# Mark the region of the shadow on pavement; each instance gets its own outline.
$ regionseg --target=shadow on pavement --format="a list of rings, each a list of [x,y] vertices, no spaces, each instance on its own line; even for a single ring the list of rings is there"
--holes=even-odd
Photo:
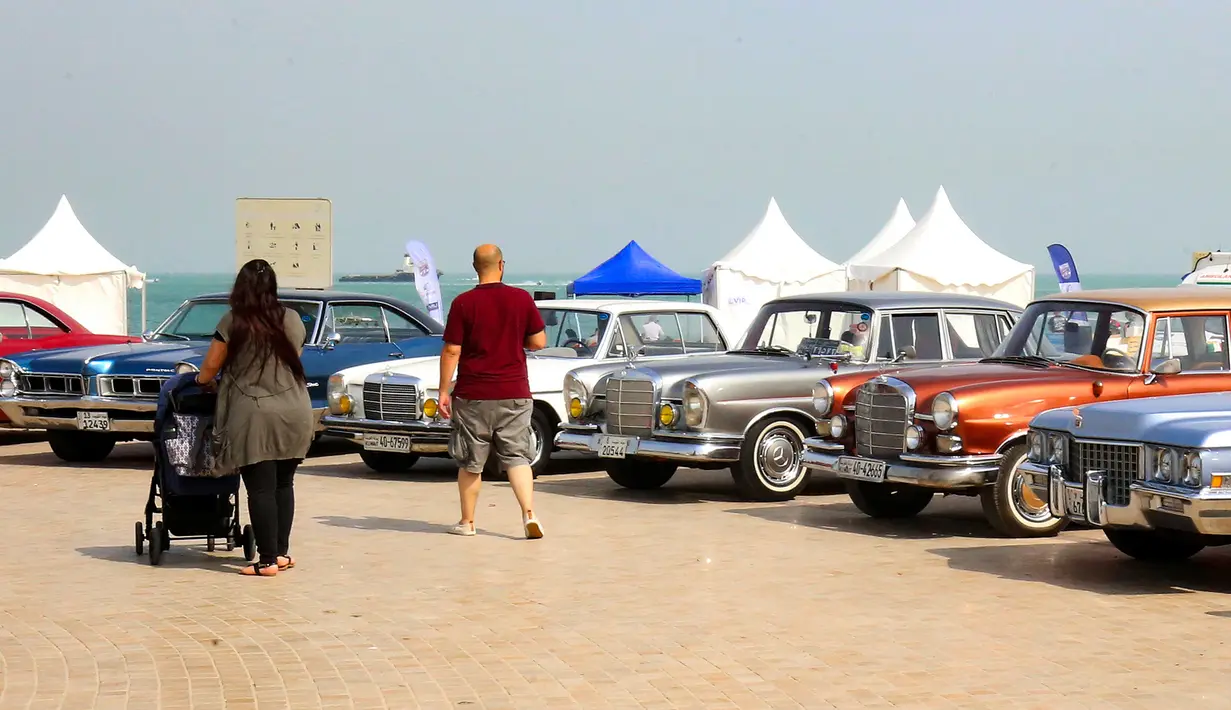
[[[319,516],[314,519],[323,525],[361,530],[401,532],[435,534],[449,534],[452,524],[435,523],[417,520],[374,517],[355,518],[342,516]],[[507,539],[519,539],[505,534],[490,532],[478,527],[475,535],[482,536],[497,537]]]
[[[8,430],[0,429],[0,446],[6,446],[32,443],[45,442],[47,438],[45,431],[17,430]]]
[[[1231,575],[1227,574],[1231,560],[1231,551],[1209,547],[1187,562],[1166,565],[1150,564],[1134,560],[1119,552],[1108,542],[1096,539],[1091,541],[1061,542],[1057,541],[993,546],[933,549],[928,551],[947,559],[950,568],[993,575],[1006,579],[1046,583],[1058,587],[1110,595],[1170,594],[1203,591],[1226,594],[1231,592]]]
[[[737,490],[728,470],[710,470],[680,469],[667,484],[658,489],[638,490],[624,488],[615,483],[600,470],[594,476],[581,479],[546,481],[540,476],[535,489],[554,494],[574,497],[664,505],[709,503],[713,502],[728,503],[744,502]],[[844,493],[841,484],[825,480],[812,480],[801,496],[823,496]],[[588,471],[593,472],[593,461],[588,461],[591,467]]]
[[[206,553],[204,540],[189,540],[178,542],[172,540],[170,549],[164,551],[158,567],[207,570],[236,573],[249,563],[244,560],[239,545],[234,551],[226,552],[224,544],[220,540],[214,553]],[[135,548],[132,544],[121,546],[104,546],[77,548],[77,552],[84,556],[103,561],[151,566],[149,562],[148,545],[143,555],[136,555]]]
[[[794,504],[787,505],[729,509],[725,512],[739,514],[774,522],[798,525],[836,532],[851,533],[880,538],[912,540],[955,538],[982,539],[997,539],[1002,537],[979,515],[949,505],[939,506],[939,500],[918,516],[901,519],[876,519],[868,517],[850,503],[833,503],[820,505]]]

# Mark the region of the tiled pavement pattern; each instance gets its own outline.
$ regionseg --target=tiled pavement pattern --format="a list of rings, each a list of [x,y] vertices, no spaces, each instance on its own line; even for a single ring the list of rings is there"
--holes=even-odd
[[[538,504],[548,537],[535,543],[519,539],[519,520],[507,485],[486,486],[477,538],[441,534],[455,518],[455,488],[439,463],[408,477],[370,475],[352,452],[311,458],[298,479],[297,569],[269,580],[236,576],[239,554],[173,546],[158,569],[134,555],[131,539],[148,483],[148,447],[123,445],[104,468],[74,468],[57,463],[41,443],[0,446],[0,709],[49,708],[474,708],[1231,708],[1231,555],[1208,550],[1182,569],[1156,570],[1125,560],[1091,531],[1067,532],[1058,540],[1011,542],[991,536],[972,500],[941,500],[917,520],[884,525],[859,516],[844,497],[823,491],[783,505],[735,502],[724,474],[687,472],[661,492],[638,494],[618,490],[601,475],[574,473],[540,478]]]

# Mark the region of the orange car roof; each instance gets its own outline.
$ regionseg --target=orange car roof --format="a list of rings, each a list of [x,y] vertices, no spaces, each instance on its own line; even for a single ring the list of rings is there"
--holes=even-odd
[[[1196,309],[1211,309],[1226,310],[1231,309],[1231,287],[1190,285],[1158,288],[1137,288],[1086,290],[1048,295],[1038,301],[1076,301],[1107,302],[1131,306],[1144,311],[1162,311]]]

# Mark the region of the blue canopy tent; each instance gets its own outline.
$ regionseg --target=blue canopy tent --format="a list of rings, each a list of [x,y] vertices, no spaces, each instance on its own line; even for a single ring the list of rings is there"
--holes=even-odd
[[[637,244],[635,240],[629,242],[622,250],[567,286],[569,296],[605,295],[610,296],[681,295],[696,295],[702,292],[701,280],[682,276],[655,259]]]

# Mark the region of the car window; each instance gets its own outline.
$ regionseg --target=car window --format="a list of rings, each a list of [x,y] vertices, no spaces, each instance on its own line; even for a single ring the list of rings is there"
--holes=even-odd
[[[725,350],[726,346],[713,322],[707,314],[701,313],[683,313],[678,313],[678,318],[681,336],[686,352],[713,352]]]
[[[1063,363],[1121,372],[1137,371],[1145,327],[1144,319],[1140,313],[1110,304],[1096,304],[1045,300],[1031,304],[995,353],[999,357],[1040,357]]]
[[[990,356],[999,346],[1004,334],[998,316],[992,313],[952,313],[946,312],[945,319],[950,343],[954,359],[978,359]]]
[[[19,339],[23,340],[43,338],[67,333],[68,329],[52,320],[42,313],[22,303],[14,301],[0,301],[0,337],[7,339]]]
[[[577,356],[587,358],[594,357],[597,348],[606,332],[610,319],[609,314],[591,311],[582,311],[554,308],[538,308],[545,325],[546,348],[570,348],[576,352]]]
[[[1202,315],[1164,317],[1157,319],[1152,341],[1151,366],[1173,357],[1181,362],[1181,371],[1228,371],[1227,326],[1225,318]]]
[[[390,338],[395,341],[406,340],[427,335],[427,331],[421,326],[400,313],[387,307],[382,307],[386,318]]]
[[[896,314],[888,317],[888,329],[884,328],[884,320],[882,320],[882,334],[878,340],[878,357],[891,359],[908,346],[913,346],[917,360],[940,360],[944,358],[940,335],[940,320],[938,314]],[[885,330],[890,330],[892,334],[892,349],[882,351]]]
[[[389,337],[385,327],[383,308],[376,304],[359,303],[353,304],[341,303],[332,305],[328,308],[325,319],[326,332],[331,336],[339,337],[337,343],[378,343],[389,342]]]
[[[211,338],[221,318],[230,309],[226,301],[190,301],[179,309],[155,334],[155,339],[178,340],[188,339],[203,340]]]
[[[630,347],[635,349],[644,347],[643,356],[679,355],[684,353],[684,345],[678,322],[675,313],[627,314],[620,317],[621,330]]]
[[[772,303],[763,306],[744,336],[741,350],[772,348],[798,352],[803,346],[819,347],[838,354],[849,353],[854,361],[866,361],[872,314],[868,311],[856,310],[844,305],[822,303],[815,306],[788,302]]]

